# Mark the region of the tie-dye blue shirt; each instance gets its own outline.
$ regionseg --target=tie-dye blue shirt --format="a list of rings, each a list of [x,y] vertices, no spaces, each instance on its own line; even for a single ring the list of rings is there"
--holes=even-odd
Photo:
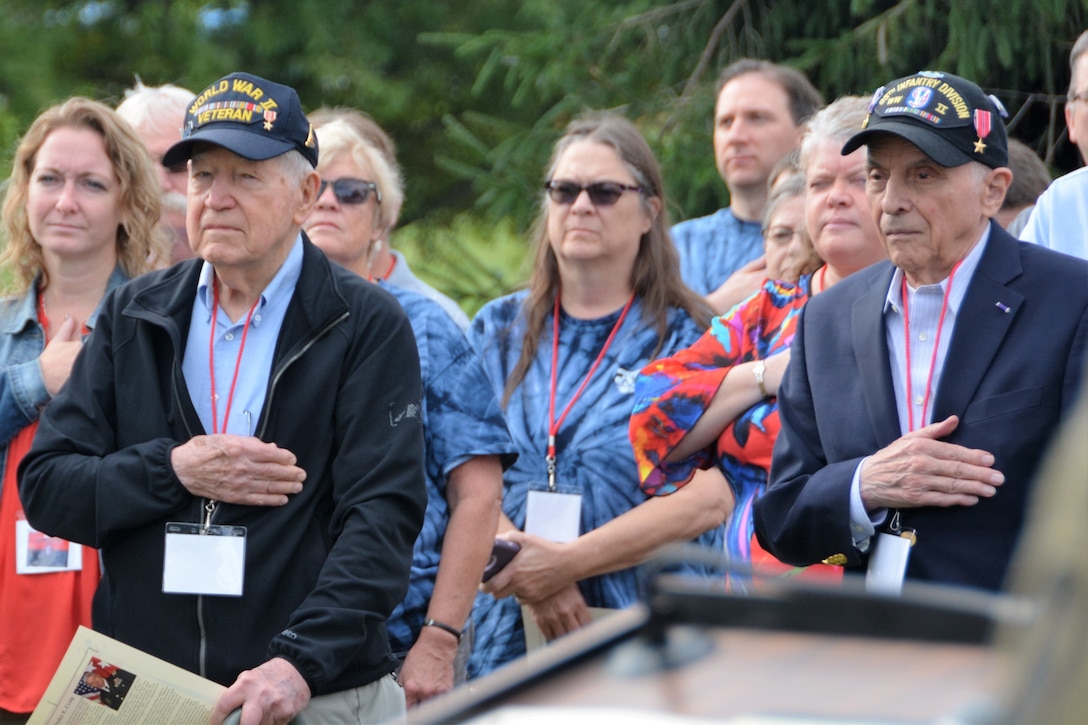
[[[761,223],[739,220],[729,208],[723,208],[710,215],[681,222],[672,227],[671,234],[680,257],[681,275],[685,283],[698,294],[705,296],[714,291],[739,268],[764,253]]]
[[[652,324],[642,320],[642,304],[636,299],[597,370],[563,422],[557,436],[557,484],[577,490],[582,496],[581,533],[596,529],[647,499],[639,490],[636,464],[627,431],[637,373],[649,362],[659,340]],[[552,317],[549,313],[531,368],[510,399],[505,413],[519,456],[518,461],[506,471],[503,510],[516,526],[524,528],[526,499],[531,484],[547,484],[547,449],[552,350]],[[504,386],[519,358],[524,330],[524,291],[491,302],[476,315],[468,337],[479,353],[496,396],[501,399]],[[490,597],[476,603],[476,642],[469,667],[470,676],[482,675],[526,652],[519,605],[510,597],[498,601]],[[602,318],[584,321],[561,314],[556,403],[557,418],[579,388],[619,317],[619,311]],[[638,601],[637,570],[633,568],[578,582],[588,606],[620,609]],[[695,342],[703,331],[683,310],[670,312],[668,337],[656,355],[669,355]],[[701,536],[698,543],[720,549],[723,543],[721,527]]]
[[[422,410],[428,502],[423,527],[415,543],[408,593],[389,618],[387,626],[393,652],[402,658],[418,638],[433,591],[449,516],[446,494],[447,476],[452,470],[476,455],[500,455],[508,465],[515,451],[498,402],[473,350],[459,328],[438,304],[419,294],[396,286],[382,283],[382,287],[395,296],[409,317],[417,343],[424,390]],[[449,623],[457,628],[464,623]]]

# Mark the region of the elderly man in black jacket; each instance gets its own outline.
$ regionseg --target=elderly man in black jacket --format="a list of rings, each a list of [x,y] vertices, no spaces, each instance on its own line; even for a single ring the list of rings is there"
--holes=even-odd
[[[212,720],[242,707],[242,723],[285,722],[301,712],[310,722],[381,720],[404,713],[404,696],[397,684],[384,622],[406,591],[414,540],[421,526],[426,498],[423,475],[419,364],[410,324],[393,297],[329,262],[299,231],[318,195],[317,145],[294,89],[237,72],[207,87],[190,105],[181,141],[164,154],[164,165],[189,161],[187,233],[198,258],[140,278],[109,297],[66,388],[44,411],[35,444],[21,467],[20,492],[33,527],[100,549],[105,572],[92,609],[95,629],[228,686]]]

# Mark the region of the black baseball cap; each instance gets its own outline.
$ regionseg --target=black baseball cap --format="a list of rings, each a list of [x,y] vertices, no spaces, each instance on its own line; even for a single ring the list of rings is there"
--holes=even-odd
[[[1008,166],[1008,148],[1006,130],[1002,118],[1008,114],[995,96],[986,94],[974,83],[958,76],[936,71],[923,71],[881,87],[874,93],[862,130],[850,138],[842,148],[842,154],[849,154],[868,142],[874,134],[889,133],[909,141],[942,167],[955,167],[974,160],[992,168]]]
[[[250,74],[237,72],[222,78],[198,93],[189,106],[182,131],[182,140],[175,144],[163,155],[162,164],[168,167],[187,161],[191,157],[193,144],[204,142],[220,146],[247,159],[258,161],[273,158],[294,149],[300,151],[316,169],[318,158],[317,141],[312,127],[302,110],[299,98],[294,89]]]

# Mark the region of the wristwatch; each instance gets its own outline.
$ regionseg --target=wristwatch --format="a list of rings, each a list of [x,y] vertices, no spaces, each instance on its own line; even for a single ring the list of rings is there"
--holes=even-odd
[[[761,394],[764,399],[770,397],[766,387],[764,377],[766,368],[766,364],[764,360],[758,360],[752,370]]]

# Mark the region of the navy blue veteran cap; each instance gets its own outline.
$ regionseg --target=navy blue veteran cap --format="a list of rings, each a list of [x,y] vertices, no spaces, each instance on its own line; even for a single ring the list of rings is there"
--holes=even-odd
[[[184,162],[191,157],[193,145],[202,142],[217,145],[247,159],[258,161],[274,158],[295,148],[316,168],[318,159],[318,148],[313,129],[303,112],[299,98],[294,89],[247,73],[233,73],[210,85],[198,94],[189,105],[182,131],[182,140],[175,144],[163,155],[162,164],[168,167]]]
[[[869,142],[874,134],[887,133],[899,136],[910,142],[941,166],[954,167],[975,160],[992,168],[1008,166],[1008,149],[1006,131],[1002,118],[1008,114],[994,95],[987,95],[974,83],[958,76],[934,71],[924,71],[900,79],[878,89],[873,96],[861,131],[850,138],[842,148],[842,154],[848,154]]]

